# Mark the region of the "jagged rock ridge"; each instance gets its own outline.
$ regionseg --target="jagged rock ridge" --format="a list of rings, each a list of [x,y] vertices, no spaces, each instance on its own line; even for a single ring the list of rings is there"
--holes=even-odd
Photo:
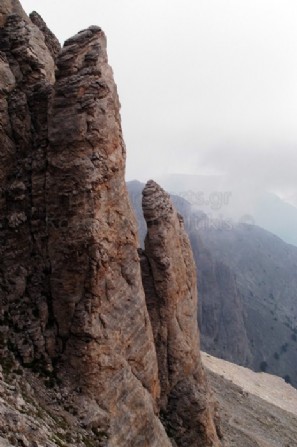
[[[104,432],[105,445],[150,447],[178,445],[214,446],[219,444],[209,408],[208,391],[200,363],[196,325],[186,323],[195,320],[195,282],[185,282],[186,268],[176,277],[181,315],[189,311],[190,315],[178,337],[171,333],[170,327],[175,316],[167,300],[161,307],[168,317],[164,326],[168,332],[170,366],[161,367],[160,350],[157,357],[152,327],[146,305],[137,250],[137,231],[124,180],[125,146],[122,137],[117,91],[107,59],[105,35],[99,27],[90,27],[67,41],[61,51],[58,42],[37,13],[27,18],[17,0],[1,4],[0,53],[1,144],[0,165],[1,196],[0,253],[1,355],[48,377],[67,408],[73,408],[81,424],[95,433]],[[168,263],[176,263],[182,255],[191,259],[190,251],[180,253],[181,235],[174,217],[171,236],[177,243],[176,260],[174,251],[168,253]],[[175,423],[171,442],[159,418],[160,407],[165,412],[166,428]],[[185,418],[174,404],[175,398],[179,399],[182,409],[192,415]],[[162,218],[170,221],[176,214],[170,207]],[[189,261],[190,274],[193,278],[193,264]],[[177,354],[184,347],[189,355]],[[155,250],[158,243],[150,239]],[[190,297],[186,286],[192,287]]]

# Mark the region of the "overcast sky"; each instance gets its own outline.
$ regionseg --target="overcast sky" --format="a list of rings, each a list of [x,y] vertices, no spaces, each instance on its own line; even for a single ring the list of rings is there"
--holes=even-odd
[[[83,0],[22,0],[26,12],[37,10],[61,41],[92,24],[100,25],[107,34],[109,55],[121,99],[124,135],[127,147],[127,178],[145,179],[171,173],[228,173],[235,179],[242,179],[289,196],[296,194],[297,136],[297,0]]]

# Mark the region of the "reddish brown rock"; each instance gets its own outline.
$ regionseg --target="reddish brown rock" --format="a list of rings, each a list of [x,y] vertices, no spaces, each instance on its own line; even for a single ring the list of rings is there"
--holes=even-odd
[[[59,375],[62,384],[70,393],[68,398],[73,408],[79,409],[83,425],[105,431],[110,446],[128,443],[141,446],[171,445],[155,412],[155,403],[159,390],[156,354],[142,286],[136,243],[134,216],[131,212],[124,181],[125,149],[121,132],[118,97],[110,68],[107,63],[105,36],[99,28],[93,27],[68,40],[58,62],[58,77],[52,98],[55,65],[40,30],[27,19],[14,14],[14,8],[5,15],[5,25],[0,30],[1,130],[1,197],[0,248],[1,354],[5,357],[7,346],[21,363],[40,373]]]
[[[185,231],[182,218],[174,209],[168,194],[153,181],[149,181],[143,192],[143,209],[148,229],[145,241],[145,252],[142,257],[143,272],[143,280],[157,351],[161,388],[160,406],[167,430],[174,439],[178,446],[220,446],[218,439],[211,409],[212,405],[208,388],[203,368],[201,364],[197,318],[197,295],[196,270],[189,241]]]
[[[159,393],[157,361],[150,323],[146,307],[137,252],[136,229],[135,219],[130,206],[124,180],[125,148],[122,136],[119,111],[120,106],[112,72],[107,60],[105,35],[100,28],[90,27],[67,41],[57,60],[58,70],[49,123],[50,148],[48,155],[47,190],[47,209],[51,274],[51,288],[54,316],[58,329],[58,343],[61,359],[59,375],[63,382],[68,384],[70,393],[78,389],[84,397],[73,393],[72,398],[80,403],[86,423],[104,429],[109,435],[109,446],[129,445],[149,446],[170,445],[163,428],[154,412],[154,401]],[[85,413],[90,405],[93,409],[90,415]]]
[[[9,358],[13,367],[18,363],[49,379],[58,400],[75,415],[78,424],[98,435],[98,446],[168,447],[172,445],[158,416],[160,405],[168,431],[171,427],[177,445],[216,445],[198,349],[197,327],[193,324],[193,313],[196,309],[195,285],[192,281],[192,259],[174,210],[170,211],[165,200],[166,225],[160,224],[166,241],[168,226],[174,225],[170,249],[161,254],[164,247],[161,236],[159,250],[153,242],[148,255],[153,273],[153,285],[165,304],[153,303],[157,317],[151,313],[158,354],[157,358],[153,332],[146,305],[137,250],[136,224],[130,205],[124,179],[125,161],[125,147],[122,135],[117,91],[107,59],[105,35],[99,27],[90,27],[67,41],[60,52],[57,43],[39,16],[32,16],[35,25],[24,15],[18,2],[6,0],[1,4],[0,43],[0,205],[2,212],[0,219],[0,358]],[[170,290],[162,278],[163,273],[174,281]],[[160,256],[159,270],[153,266],[153,256]],[[150,221],[149,205],[145,207],[146,218]],[[172,291],[174,299],[171,305],[168,299]],[[149,204],[150,188],[145,193]]]

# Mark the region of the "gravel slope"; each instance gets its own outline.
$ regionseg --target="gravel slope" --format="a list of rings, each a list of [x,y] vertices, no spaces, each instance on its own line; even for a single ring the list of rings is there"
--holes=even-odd
[[[203,353],[202,357],[209,381],[219,403],[221,411],[222,430],[224,434],[225,447],[297,447],[297,390],[292,387],[279,378],[265,373],[256,373],[250,370]]]

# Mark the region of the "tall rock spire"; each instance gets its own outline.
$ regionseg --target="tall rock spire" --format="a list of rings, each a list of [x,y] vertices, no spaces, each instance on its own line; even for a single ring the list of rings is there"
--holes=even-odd
[[[145,241],[145,251],[142,255],[143,279],[149,313],[151,318],[158,358],[161,387],[161,394],[160,405],[165,425],[179,447],[214,446],[220,446],[214,423],[209,392],[201,362],[200,354],[199,335],[197,321],[197,295],[196,270],[190,245],[189,240],[184,229],[182,217],[176,212],[167,193],[157,184],[153,181],[149,181],[143,191],[143,210],[148,229]]]
[[[154,401],[159,393],[157,361],[151,327],[146,307],[137,252],[136,223],[129,201],[124,179],[125,161],[125,147],[122,136],[119,110],[120,106],[112,72],[107,60],[105,35],[99,27],[90,27],[67,41],[57,60],[56,81],[50,114],[49,127],[50,148],[48,154],[47,189],[47,213],[53,313],[57,328],[59,376],[77,401],[82,412],[89,414],[88,408],[95,407],[91,424],[105,430],[109,435],[110,446],[129,445],[149,446],[170,445],[163,428],[154,412]],[[74,392],[78,387],[83,396]]]

